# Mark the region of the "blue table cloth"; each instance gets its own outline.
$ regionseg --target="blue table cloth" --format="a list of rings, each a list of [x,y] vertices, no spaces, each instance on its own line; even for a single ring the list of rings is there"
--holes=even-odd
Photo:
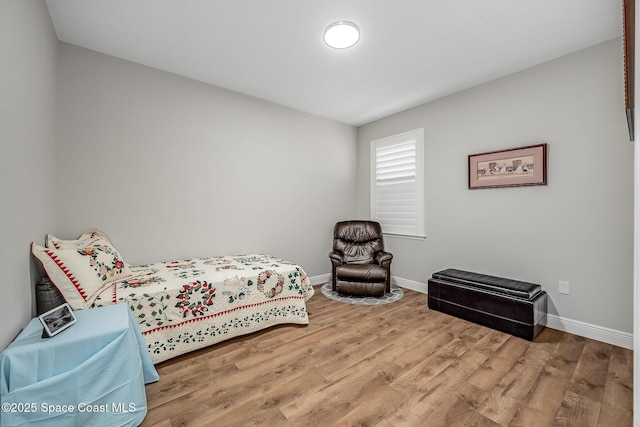
[[[133,314],[126,304],[108,306],[74,312],[77,322],[52,338],[42,338],[42,323],[35,317],[18,336],[0,355],[0,426],[139,426],[147,413],[145,385],[159,379]]]

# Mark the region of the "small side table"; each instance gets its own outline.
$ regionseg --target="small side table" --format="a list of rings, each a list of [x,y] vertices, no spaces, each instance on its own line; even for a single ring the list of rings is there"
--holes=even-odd
[[[159,379],[141,334],[130,310],[125,303],[109,306],[75,311],[76,323],[52,338],[41,338],[42,326],[38,318],[32,319],[22,332],[0,355],[0,426],[139,426],[147,413],[145,383],[155,382]]]

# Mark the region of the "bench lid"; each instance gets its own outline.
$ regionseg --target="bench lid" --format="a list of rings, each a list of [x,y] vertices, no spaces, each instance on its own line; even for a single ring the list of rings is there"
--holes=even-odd
[[[488,290],[528,300],[532,299],[543,290],[540,285],[516,280],[476,273],[454,269],[447,269],[432,274],[432,277],[437,279],[446,280],[457,283]]]

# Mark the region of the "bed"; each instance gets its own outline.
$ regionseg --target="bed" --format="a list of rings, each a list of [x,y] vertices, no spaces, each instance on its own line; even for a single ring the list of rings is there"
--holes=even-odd
[[[281,324],[308,324],[306,301],[315,293],[305,270],[296,264],[264,254],[255,254],[192,259],[133,266],[126,263],[102,231],[90,228],[76,240],[62,240],[48,235],[44,247],[32,243],[32,254],[42,264],[47,277],[64,299],[75,310],[121,303],[127,304],[134,314],[154,363],[158,363],[185,353],[235,337]]]

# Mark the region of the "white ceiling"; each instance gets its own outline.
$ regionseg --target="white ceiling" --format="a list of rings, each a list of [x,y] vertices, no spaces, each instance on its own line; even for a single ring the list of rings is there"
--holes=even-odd
[[[62,41],[357,126],[622,35],[621,0],[244,0],[46,0],[58,38]],[[323,28],[337,20],[351,20],[359,26],[362,34],[359,43],[351,49],[335,50],[325,45],[322,39]]]

